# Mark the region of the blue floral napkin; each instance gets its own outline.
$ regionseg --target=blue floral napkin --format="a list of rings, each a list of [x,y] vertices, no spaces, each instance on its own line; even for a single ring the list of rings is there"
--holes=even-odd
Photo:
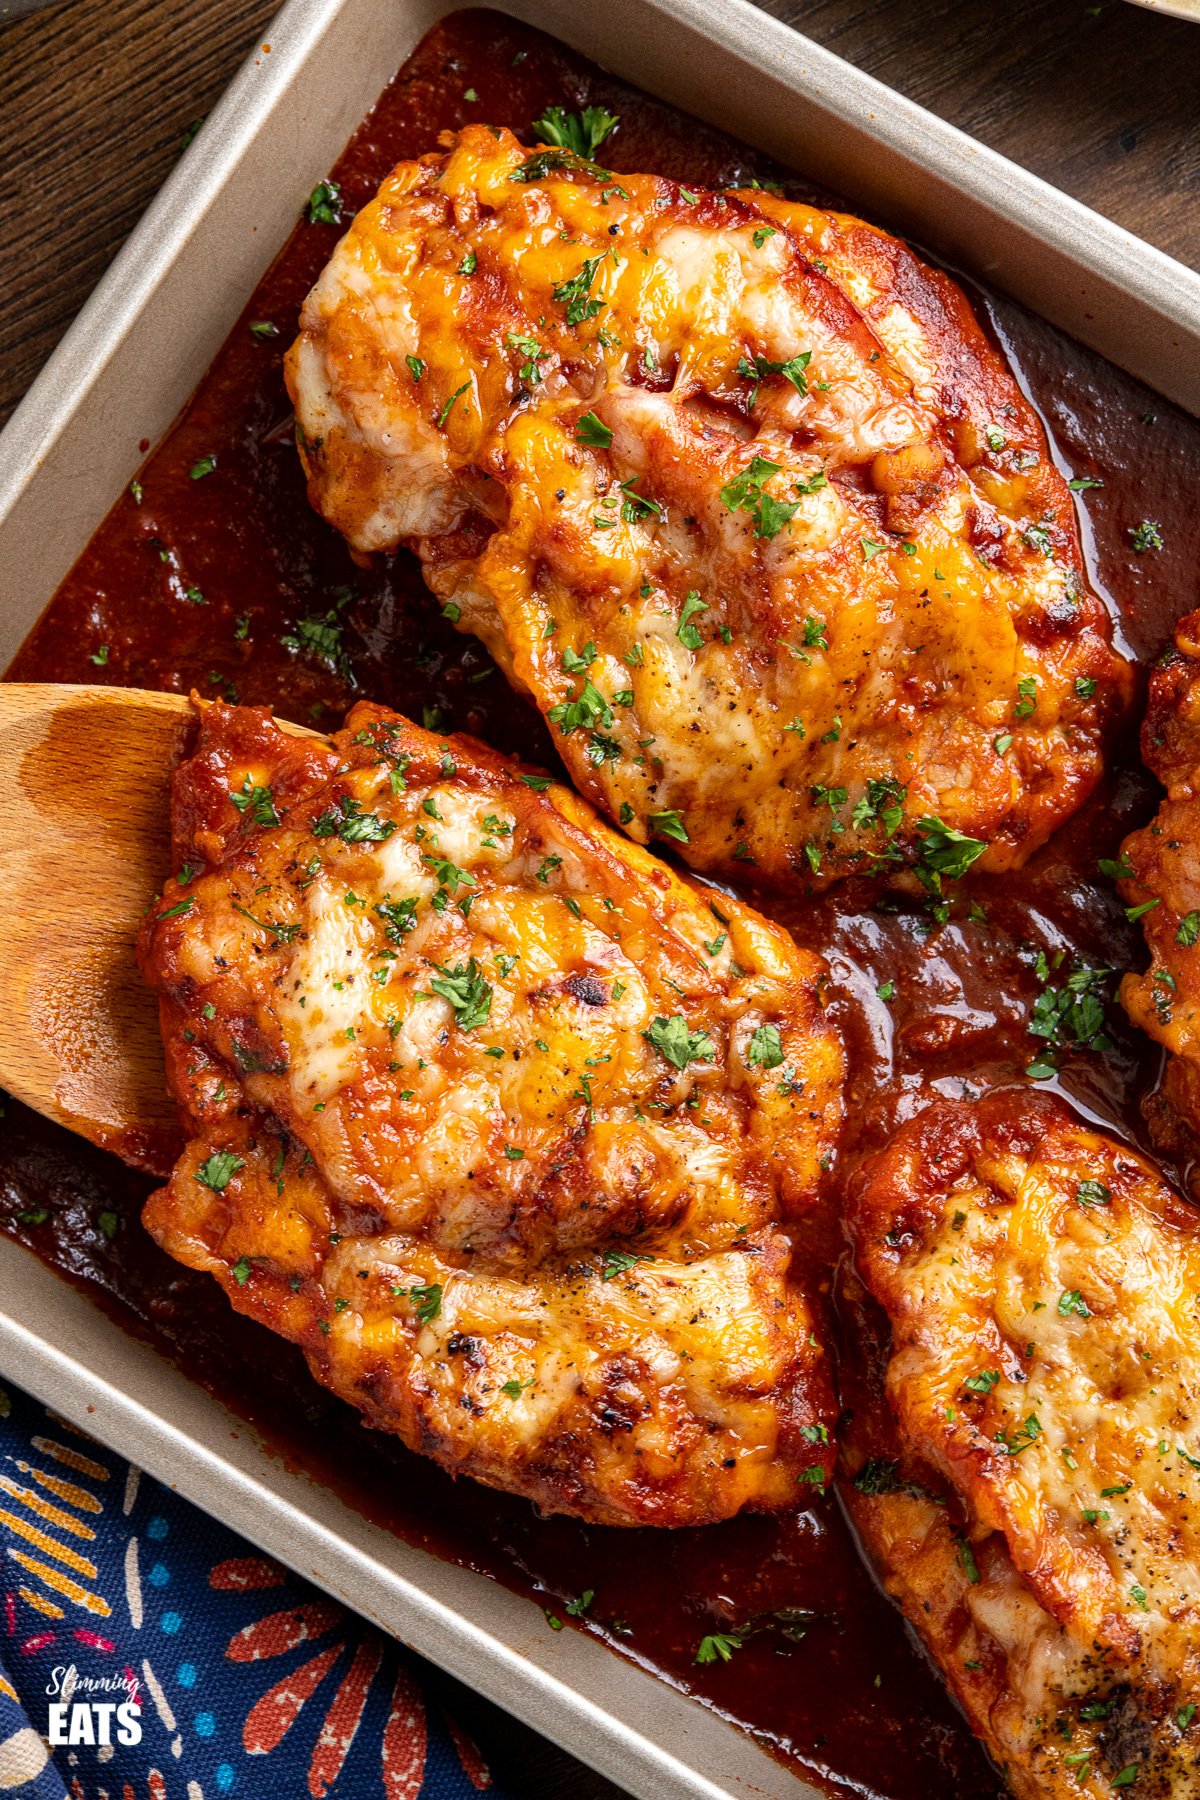
[[[283,1800],[464,1800],[484,1790],[503,1800],[473,1744],[429,1692],[420,1661],[153,1480],[16,1390],[0,1389],[0,1541],[4,1550],[0,1631],[0,1793],[14,1800]]]

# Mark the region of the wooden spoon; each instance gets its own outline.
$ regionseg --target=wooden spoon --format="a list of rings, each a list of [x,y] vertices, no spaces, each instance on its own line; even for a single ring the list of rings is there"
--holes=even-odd
[[[170,780],[195,728],[196,708],[186,696],[128,688],[0,683],[0,981],[5,1002],[0,1037],[0,1086],[22,1102],[142,1169],[167,1173],[183,1143],[174,1107],[167,1093],[155,998],[137,973],[134,951],[139,925],[170,869]]]

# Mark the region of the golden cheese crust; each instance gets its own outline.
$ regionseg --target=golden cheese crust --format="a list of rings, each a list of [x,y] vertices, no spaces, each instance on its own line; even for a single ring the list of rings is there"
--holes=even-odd
[[[866,1545],[1021,1800],[1130,1792],[1163,1800],[1195,1795],[1200,1775],[1200,1217],[1141,1156],[1085,1125],[1056,1099],[1005,1089],[974,1105],[940,1102],[923,1113],[855,1177],[849,1215],[859,1274],[890,1325],[885,1382],[859,1403],[846,1462],[848,1500]]]
[[[1174,643],[1151,674],[1149,704],[1142,732],[1142,759],[1168,790],[1153,821],[1124,841],[1120,856],[1129,874],[1119,885],[1129,905],[1145,908],[1141,920],[1151,958],[1145,973],[1125,975],[1119,993],[1129,1017],[1170,1053],[1162,1083],[1145,1107],[1158,1144],[1187,1161],[1194,1158],[1200,1133],[1200,611],[1177,622]]]
[[[205,706],[197,750],[175,777],[175,875],[140,937],[141,966],[160,995],[170,1082],[190,1139],[169,1183],[145,1207],[148,1230],[177,1259],[215,1274],[234,1305],[301,1345],[317,1378],[419,1452],[543,1506],[611,1524],[700,1525],[749,1509],[785,1508],[832,1471],[833,1397],[819,1319],[794,1272],[787,1223],[812,1207],[841,1122],[842,1049],[823,1012],[824,965],[742,904],[702,893],[610,830],[575,795],[465,739],[438,739],[381,708],[360,704],[331,742],[286,736],[263,712]]]
[[[608,174],[561,151],[527,151],[507,131],[467,127],[443,153],[398,166],[349,230],[307,300],[287,367],[312,502],[362,553],[411,543],[449,616],[478,636],[547,717],[574,783],[640,841],[668,837],[694,867],[807,889],[860,870],[905,880],[935,819],[988,845],[981,868],[1017,865],[1078,805],[1099,777],[1105,726],[1128,700],[1129,668],[1111,649],[1108,616],[1086,583],[1071,499],[1037,420],[954,284],[863,222],[756,193],[694,193],[663,177]]]

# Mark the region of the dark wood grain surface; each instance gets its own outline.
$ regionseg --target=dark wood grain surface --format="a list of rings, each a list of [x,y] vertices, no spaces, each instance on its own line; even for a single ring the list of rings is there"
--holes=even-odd
[[[764,8],[1193,267],[1200,267],[1200,29],[1114,0],[890,0],[768,0]],[[277,9],[272,0],[62,0],[49,10],[0,26],[0,361],[0,421],[11,411],[178,156],[187,127],[206,111]],[[585,1770],[519,1723],[469,1695],[457,1700],[499,1775],[521,1800],[620,1800],[619,1790]]]

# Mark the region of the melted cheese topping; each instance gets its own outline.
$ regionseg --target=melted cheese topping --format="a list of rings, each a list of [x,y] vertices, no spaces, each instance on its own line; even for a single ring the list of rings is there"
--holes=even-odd
[[[859,1269],[892,1324],[892,1351],[886,1386],[900,1444],[936,1473],[965,1518],[961,1528],[921,1492],[896,1493],[863,1512],[876,1552],[906,1598],[941,1590],[936,1616],[914,1616],[1000,1758],[1023,1772],[1022,1794],[1109,1793],[1115,1784],[1158,1796],[1193,1794],[1200,1737],[1189,1729],[1200,1700],[1200,1216],[1171,1193],[1151,1166],[1117,1142],[1084,1127],[1061,1104],[1008,1091],[972,1108],[945,1104],[929,1109],[859,1180],[852,1216]],[[958,1659],[983,1681],[955,1675]],[[974,1633],[975,1651],[962,1650],[962,1632]],[[920,1537],[920,1558],[904,1544]]]
[[[143,964],[165,998],[171,1083],[190,1119],[192,1140],[170,1184],[147,1207],[148,1228],[175,1256],[216,1273],[234,1302],[302,1343],[318,1376],[412,1445],[491,1482],[609,1522],[697,1523],[748,1507],[793,1504],[807,1469],[831,1471],[832,1394],[813,1310],[792,1273],[786,1221],[812,1205],[840,1123],[841,1050],[823,1015],[821,963],[739,903],[703,896],[603,826],[575,796],[466,743],[441,741],[376,708],[358,707],[333,747],[290,742],[260,716],[220,707],[206,713],[201,747],[176,784],[181,860],[204,869],[168,892],[142,943]]]
[[[313,502],[363,552],[414,543],[435,592],[547,714],[575,783],[641,841],[668,835],[695,866],[814,886],[858,869],[900,876],[920,852],[919,822],[931,815],[990,844],[984,868],[1019,862],[1075,807],[1099,774],[1103,723],[1125,702],[1129,671],[1109,648],[1107,616],[1085,584],[1071,503],[1032,411],[986,342],[960,293],[881,232],[760,193],[694,194],[660,177],[598,174],[559,152],[529,154],[509,133],[469,127],[446,155],[400,165],[358,216],[307,300],[287,370]],[[882,823],[879,783],[899,813]]]

